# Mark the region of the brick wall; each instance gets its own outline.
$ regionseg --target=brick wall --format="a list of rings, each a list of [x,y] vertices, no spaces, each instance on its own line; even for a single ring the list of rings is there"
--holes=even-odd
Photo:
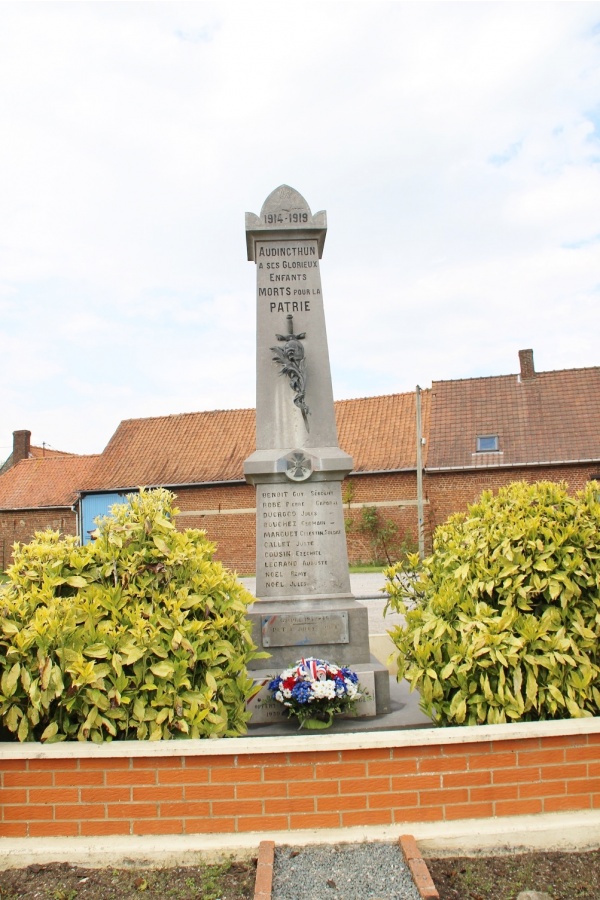
[[[62,534],[76,534],[76,516],[69,508],[58,508],[54,509],[21,510],[11,511],[0,511],[0,571],[6,568],[12,559],[12,545],[16,542],[26,543],[32,539],[34,532],[49,529],[58,531]]]
[[[249,485],[228,485],[215,487],[184,488],[177,491],[177,506],[182,511],[178,519],[178,527],[196,527],[206,530],[208,538],[217,543],[216,557],[242,575],[255,572],[255,545],[256,539],[255,516],[255,488]],[[352,485],[352,500],[345,504],[345,516],[354,523],[347,536],[350,563],[370,560],[372,553],[368,537],[358,531],[361,508],[366,505],[376,505],[383,520],[391,519],[397,526],[400,542],[406,537],[416,544],[416,481],[413,473],[391,473],[380,475],[358,475],[346,480],[342,486],[343,497],[347,495],[348,485]]]
[[[465,510],[468,505],[476,501],[484,490],[494,490],[516,481],[525,481],[532,483],[539,481],[565,481],[572,493],[583,488],[588,480],[600,473],[600,465],[572,465],[499,469],[487,469],[457,472],[430,473],[426,477],[425,490],[429,505],[430,522],[436,526],[444,522],[452,513]]]
[[[413,473],[386,473],[374,475],[354,475],[346,479],[342,485],[342,495],[344,499],[344,514],[347,525],[347,542],[349,559],[351,564],[371,561],[374,555],[374,549],[369,538],[360,528],[362,520],[361,515],[364,507],[375,506],[382,524],[391,521],[397,528],[396,537],[390,543],[389,548],[392,560],[396,559],[404,545],[416,550],[418,541],[417,526],[416,477]]]
[[[187,741],[101,745],[0,745],[3,806],[0,832],[6,837],[237,833],[432,822],[600,809],[600,718],[515,725],[320,736],[316,737],[223,739],[217,743]]]
[[[177,489],[176,494],[176,505],[180,511],[177,521],[177,528],[199,528],[205,530],[209,539],[217,544],[215,557],[223,562],[227,567],[235,570],[241,575],[255,573],[256,535],[256,512],[255,487],[245,484]]]
[[[240,574],[252,574],[255,569],[255,488],[245,484],[178,488],[176,503],[181,512],[177,522],[179,528],[192,527],[206,530],[208,538],[217,544],[216,558]],[[426,545],[430,547],[432,531],[452,513],[465,510],[486,489],[496,489],[513,481],[565,480],[572,491],[582,488],[587,480],[600,473],[600,466],[579,464],[570,466],[529,467],[510,469],[485,469],[469,471],[424,474],[424,513]],[[372,552],[368,537],[359,531],[361,508],[375,505],[383,521],[390,520],[397,524],[399,541],[407,537],[409,542],[417,546],[416,473],[355,474],[342,483],[346,519],[353,523],[347,535],[348,551],[350,563],[371,560]],[[50,527],[66,534],[74,534],[76,529],[75,515],[68,509],[49,510],[22,510],[15,512],[0,512],[0,568],[4,568],[10,560],[11,548],[14,541],[28,542],[35,531]]]

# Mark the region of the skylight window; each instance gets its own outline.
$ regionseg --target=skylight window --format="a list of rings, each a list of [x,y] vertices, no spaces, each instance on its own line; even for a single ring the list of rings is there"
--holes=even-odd
[[[498,435],[477,435],[477,452],[497,452],[499,449],[499,442]]]

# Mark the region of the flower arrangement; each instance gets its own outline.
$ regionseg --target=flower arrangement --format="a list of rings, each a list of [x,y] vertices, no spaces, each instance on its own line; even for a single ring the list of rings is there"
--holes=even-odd
[[[267,685],[274,699],[283,704],[288,710],[288,715],[297,717],[300,723],[300,728],[321,729],[327,728],[332,724],[334,716],[341,713],[353,712],[355,704],[362,695],[359,691],[358,675],[349,668],[333,665],[327,661],[311,657],[301,659],[291,668],[285,670]]]

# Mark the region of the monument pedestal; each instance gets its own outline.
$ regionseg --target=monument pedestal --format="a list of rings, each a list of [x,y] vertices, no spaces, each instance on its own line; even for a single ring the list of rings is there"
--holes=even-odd
[[[384,715],[390,712],[390,678],[388,670],[369,653],[368,610],[352,597],[341,598],[307,598],[295,601],[291,610],[287,604],[272,602],[258,602],[249,608],[249,617],[252,623],[253,639],[259,648],[270,653],[269,660],[255,660],[249,667],[249,673],[262,688],[249,706],[253,724],[265,724],[286,719],[288,714],[279,702],[273,700],[267,689],[268,683],[283,670],[292,666],[301,658],[311,656],[326,660],[336,665],[349,667],[358,674],[363,696],[357,704],[355,712],[357,717]]]
[[[257,265],[257,450],[244,462],[245,479],[256,486],[257,529],[256,602],[249,610],[255,644],[272,655],[268,661],[255,661],[251,672],[264,687],[253,706],[253,723],[287,715],[285,709],[265,695],[267,682],[303,657],[316,657],[356,670],[366,691],[358,715],[384,714],[390,710],[388,670],[370,656],[367,611],[351,594],[341,488],[342,479],[352,470],[352,459],[338,447],[319,266],[326,233],[326,213],[312,214],[303,196],[284,184],[267,198],[259,216],[246,213],[247,257]]]

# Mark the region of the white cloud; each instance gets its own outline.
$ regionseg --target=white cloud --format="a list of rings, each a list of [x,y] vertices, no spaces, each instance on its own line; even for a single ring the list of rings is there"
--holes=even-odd
[[[329,225],[322,270],[335,394],[349,397],[409,389],[436,379],[516,371],[518,348],[533,346],[538,369],[598,364],[599,169],[600,7],[597,3],[497,4],[309,1],[302,4],[259,3],[0,4],[0,208],[0,378],[3,386],[0,457],[9,454],[12,429],[31,428],[34,442],[88,452],[101,450],[122,418],[208,408],[248,406],[254,402],[254,267],[245,260],[244,211],[258,212],[268,192],[284,181],[300,190],[314,209],[327,208]]]

